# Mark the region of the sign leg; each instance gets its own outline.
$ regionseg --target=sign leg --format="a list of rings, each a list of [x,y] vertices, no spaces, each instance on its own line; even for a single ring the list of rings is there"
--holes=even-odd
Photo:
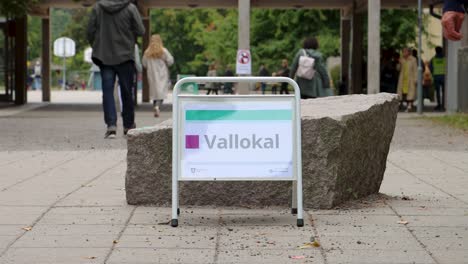
[[[176,177],[173,177],[172,188],[172,213],[171,226],[173,227],[177,227],[178,225],[178,215],[180,210],[179,209],[178,204],[179,206],[178,195],[178,181]]]
[[[297,181],[293,181],[292,188],[292,201],[291,214],[296,215],[297,213]]]

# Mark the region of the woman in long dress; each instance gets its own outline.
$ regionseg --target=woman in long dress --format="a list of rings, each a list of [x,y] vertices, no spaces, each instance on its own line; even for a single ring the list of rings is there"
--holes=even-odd
[[[169,67],[174,63],[174,58],[166,48],[164,48],[162,40],[159,34],[152,36],[150,43],[144,54],[142,62],[143,67],[147,69],[147,73],[150,90],[150,96],[153,100],[154,112],[154,117],[159,117],[160,112],[160,108],[167,95],[168,89],[171,84],[170,79]]]

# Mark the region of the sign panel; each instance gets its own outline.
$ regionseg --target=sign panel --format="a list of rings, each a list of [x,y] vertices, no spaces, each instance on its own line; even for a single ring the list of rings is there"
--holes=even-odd
[[[281,100],[264,99],[250,100],[246,102],[242,99],[230,99],[223,102],[192,102],[181,99],[181,130],[179,150],[182,157],[179,171],[181,180],[246,180],[250,179],[287,180],[294,180],[295,149],[294,134],[294,97],[286,97]]]
[[[251,55],[250,50],[238,50],[237,54],[236,67],[236,73],[239,75],[251,75]]]
[[[54,55],[60,57],[66,57],[64,58],[76,56],[75,55],[75,43],[72,39],[64,37],[62,37],[54,41]]]
[[[88,63],[93,63],[92,58],[92,53],[93,51],[91,47],[87,47],[89,48],[85,49],[84,54],[84,61]]]

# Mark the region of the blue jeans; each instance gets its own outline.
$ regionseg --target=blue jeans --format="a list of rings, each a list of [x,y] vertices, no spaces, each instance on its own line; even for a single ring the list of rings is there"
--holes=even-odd
[[[135,71],[134,61],[128,61],[118,65],[101,65],[100,68],[102,79],[103,101],[104,120],[108,128],[111,127],[116,127],[117,121],[117,117],[114,96],[114,89],[116,78],[117,76],[120,87],[122,102],[122,116],[124,128],[132,128],[135,122],[134,106],[133,101],[133,94],[132,90]]]

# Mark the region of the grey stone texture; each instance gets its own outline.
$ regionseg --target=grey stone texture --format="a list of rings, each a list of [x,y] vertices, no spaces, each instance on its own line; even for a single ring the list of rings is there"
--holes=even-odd
[[[398,109],[398,101],[395,95],[381,93],[374,95],[354,95],[322,98],[313,100],[301,100],[303,179],[304,205],[307,208],[331,208],[345,201],[359,198],[378,192],[385,172],[387,157],[394,132]],[[156,126],[132,130],[128,136],[127,173],[125,186],[127,201],[131,205],[151,204],[161,206],[171,205],[172,159],[172,122],[169,120]],[[180,182],[179,189],[180,205],[188,205],[243,206],[247,207],[284,206],[291,203],[291,182],[258,182],[253,181],[231,182],[196,182]]]

